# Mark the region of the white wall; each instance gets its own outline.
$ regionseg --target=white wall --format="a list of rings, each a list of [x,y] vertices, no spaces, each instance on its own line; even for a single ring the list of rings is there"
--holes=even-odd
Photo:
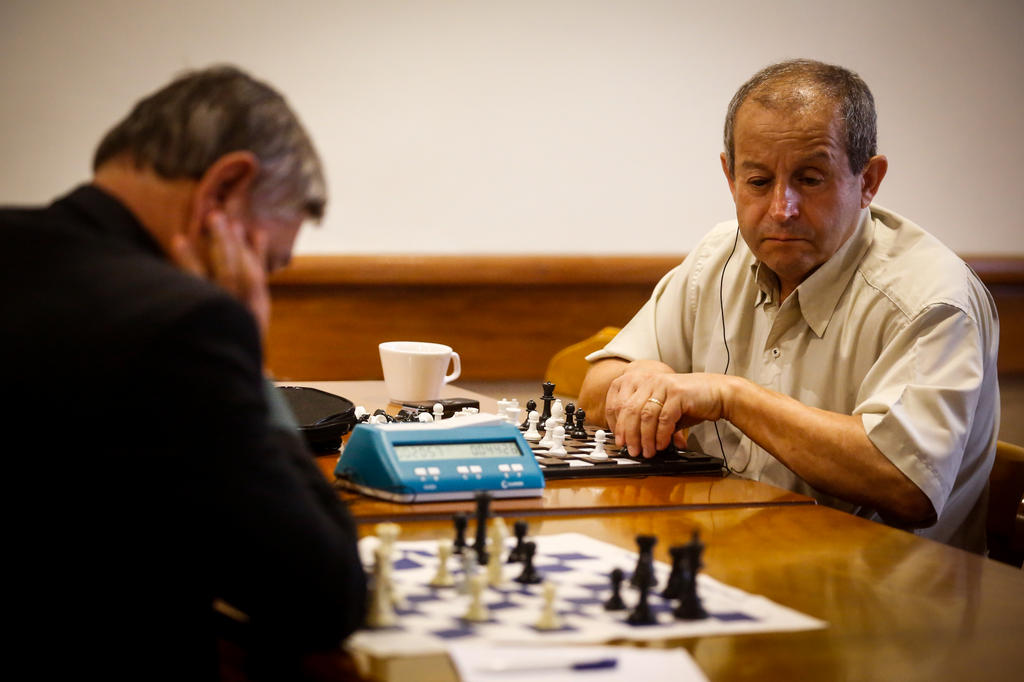
[[[139,98],[185,68],[230,61],[279,86],[299,111],[325,157],[332,200],[324,227],[303,233],[299,253],[396,252],[658,253],[687,251],[714,222],[731,217],[732,207],[719,166],[721,120],[730,95],[745,78],[770,61],[801,55],[841,63],[861,73],[875,93],[880,115],[880,149],[890,157],[890,173],[877,200],[921,223],[961,253],[1024,253],[1024,145],[1020,131],[1024,117],[1024,4],[1018,0],[873,0],[816,4],[799,1],[700,3],[647,0],[293,0],[59,1],[3,0],[0,14],[0,203],[43,202],[87,178],[91,154],[101,135]]]

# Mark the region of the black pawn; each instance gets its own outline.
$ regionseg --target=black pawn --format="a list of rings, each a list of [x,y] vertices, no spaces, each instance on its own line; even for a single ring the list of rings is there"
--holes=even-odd
[[[627,622],[631,625],[653,625],[657,624],[657,619],[650,607],[648,600],[648,595],[650,590],[653,586],[652,582],[653,574],[644,572],[637,586],[639,593],[639,599],[637,605],[627,618]]]
[[[610,577],[612,591],[612,595],[604,604],[604,609],[609,611],[624,610],[626,607],[625,603],[621,596],[621,585],[624,579],[624,573],[621,569],[617,568],[611,572]]]
[[[526,431],[529,427],[529,416],[531,412],[536,410],[537,403],[534,399],[529,399],[526,403],[526,417],[523,423],[518,427],[522,431]]]
[[[576,410],[575,403],[569,402],[564,409],[564,425],[566,436],[570,438],[572,437],[574,419],[572,418]]]
[[[479,565],[486,565],[489,559],[489,555],[487,549],[487,528],[491,495],[485,491],[480,491],[476,493],[476,532],[475,543],[473,547],[476,554]]]
[[[453,554],[461,554],[466,546],[466,542],[465,535],[468,523],[467,514],[460,512],[453,515],[453,521],[456,535],[453,544]]]
[[[572,430],[572,437],[579,440],[588,440],[588,435],[585,426],[585,420],[586,414],[583,409],[578,409],[575,414],[575,425]]]
[[[525,558],[524,541],[528,528],[527,522],[523,520],[517,520],[514,524],[514,533],[516,540],[516,546],[510,551],[507,562],[512,563],[522,562]]]
[[[646,535],[637,535],[636,540],[639,550],[637,564],[631,579],[630,584],[635,587],[639,587],[641,582],[646,580],[649,588],[655,587],[657,582],[654,574],[653,559],[653,548],[657,541],[656,536]]]
[[[534,567],[533,562],[536,550],[536,543],[529,541],[524,543],[523,549],[524,553],[524,565],[522,573],[513,580],[522,584],[536,584],[540,583],[542,579],[540,574]]]

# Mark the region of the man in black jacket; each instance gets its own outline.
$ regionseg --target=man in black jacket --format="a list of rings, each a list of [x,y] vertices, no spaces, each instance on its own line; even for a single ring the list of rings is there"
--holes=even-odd
[[[280,94],[232,67],[219,67],[187,74],[143,100],[99,143],[92,181],[44,208],[0,210],[0,349],[8,391],[4,425],[7,621],[16,625],[15,657],[30,658],[35,677],[96,673],[104,679],[215,679],[222,612],[240,619],[266,673],[298,659],[303,653],[333,648],[362,622],[366,583],[356,552],[354,523],[302,445],[282,403],[262,374],[262,340],[269,312],[266,274],[287,262],[300,224],[321,217],[326,197],[319,158],[301,125]]]

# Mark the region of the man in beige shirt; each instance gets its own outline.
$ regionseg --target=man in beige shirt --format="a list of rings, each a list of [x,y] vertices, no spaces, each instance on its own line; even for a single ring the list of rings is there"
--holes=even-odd
[[[1000,419],[997,377],[998,321],[992,297],[965,263],[928,233],[901,216],[871,204],[887,171],[887,158],[877,154],[873,96],[860,78],[843,68],[798,59],[761,70],[736,92],[727,115],[722,166],[737,208],[737,220],[716,226],[679,266],[664,277],[645,306],[609,345],[588,358],[593,362],[579,400],[590,415],[604,415],[619,444],[649,456],[689,430],[688,447],[723,456],[731,472],[811,495],[830,506],[911,529],[923,536],[983,552],[985,494]]]

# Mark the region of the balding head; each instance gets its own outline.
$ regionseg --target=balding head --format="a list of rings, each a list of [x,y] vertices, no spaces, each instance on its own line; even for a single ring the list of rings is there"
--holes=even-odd
[[[729,104],[724,129],[724,151],[729,174],[734,176],[735,168],[734,132],[737,114],[742,105],[749,101],[773,111],[797,114],[804,110],[816,109],[831,103],[843,126],[850,169],[855,174],[862,171],[870,158],[876,154],[877,140],[876,113],[872,94],[862,79],[854,73],[841,67],[811,60],[799,59],[771,65],[758,72],[739,88]]]

